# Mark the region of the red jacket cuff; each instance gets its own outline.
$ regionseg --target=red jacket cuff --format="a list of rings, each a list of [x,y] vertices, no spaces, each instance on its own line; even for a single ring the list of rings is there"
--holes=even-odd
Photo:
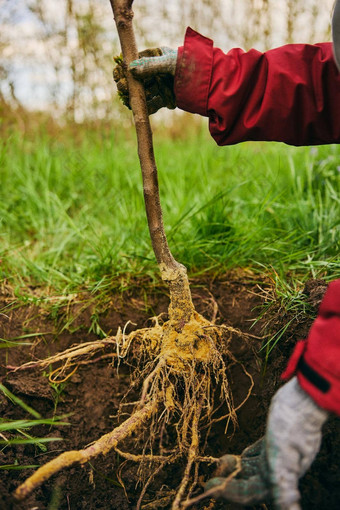
[[[323,317],[327,318],[333,315],[340,316],[340,278],[330,283],[328,288],[324,296],[319,309],[319,315],[323,316]]]
[[[282,379],[288,379],[296,373],[300,385],[320,407],[340,416],[340,321],[340,278],[330,283],[321,303],[318,314],[309,332],[307,340],[298,342],[289,361],[286,369],[282,375]]]
[[[207,110],[208,98],[212,70],[213,58],[213,41],[197,33],[189,27],[186,32],[184,46],[179,48],[175,78],[174,88],[177,106],[186,111],[199,114],[204,116],[208,116]]]

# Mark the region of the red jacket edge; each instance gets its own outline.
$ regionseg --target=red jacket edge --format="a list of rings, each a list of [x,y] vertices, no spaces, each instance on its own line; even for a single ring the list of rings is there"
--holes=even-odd
[[[237,47],[226,53],[213,46],[213,41],[188,28],[185,37],[184,46],[179,49],[174,88],[178,107],[187,111],[209,117],[209,127],[211,135],[219,145],[234,144],[249,140],[284,142],[293,145],[310,145],[334,143],[340,143],[340,74],[335,65],[331,43],[322,43],[313,45],[303,44],[290,44],[261,53],[255,50],[245,52]]]
[[[296,375],[300,385],[313,399],[319,406],[340,416],[340,278],[330,283],[321,303],[317,317],[313,323],[309,333],[307,339],[297,343],[286,368],[282,375],[282,379],[286,380]]]

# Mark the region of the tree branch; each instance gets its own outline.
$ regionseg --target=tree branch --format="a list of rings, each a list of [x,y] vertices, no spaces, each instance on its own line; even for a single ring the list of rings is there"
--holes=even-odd
[[[139,158],[142,172],[144,197],[150,235],[153,248],[161,273],[162,279],[168,282],[170,287],[172,310],[183,308],[183,299],[187,304],[184,315],[178,320],[187,322],[193,311],[193,307],[186,272],[186,268],[175,260],[169,248],[164,228],[162,211],[160,202],[157,171],[153,148],[152,132],[147,111],[144,89],[142,83],[135,79],[129,71],[127,77],[131,109],[133,113],[137,137]],[[132,0],[110,0],[119,37],[125,66],[127,67],[130,62],[138,58],[138,53],[132,24],[133,12],[131,8]],[[179,299],[181,304],[176,306]]]

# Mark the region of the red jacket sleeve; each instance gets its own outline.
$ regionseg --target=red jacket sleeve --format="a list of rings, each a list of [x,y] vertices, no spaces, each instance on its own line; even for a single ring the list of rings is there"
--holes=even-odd
[[[298,342],[282,376],[285,381],[296,374],[301,387],[312,397],[319,406],[340,416],[340,278],[330,283],[320,306],[318,315],[313,324],[306,340]]]
[[[189,28],[186,33],[184,46],[179,49],[175,81],[175,93],[178,107],[187,111],[209,117],[209,127],[211,135],[219,145],[233,144],[248,140],[279,141],[294,145],[310,145],[334,143],[340,143],[340,75],[334,62],[331,43],[322,43],[313,45],[301,44],[290,44],[263,53],[253,50],[246,52],[240,49],[233,49],[226,54],[219,49],[213,47],[213,42]]]

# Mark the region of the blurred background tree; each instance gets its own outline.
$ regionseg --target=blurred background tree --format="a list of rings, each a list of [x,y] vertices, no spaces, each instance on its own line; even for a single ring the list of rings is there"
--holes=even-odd
[[[117,37],[112,27],[112,16],[108,0],[14,0],[0,0],[0,99],[2,120],[10,111],[17,119],[27,110],[47,112],[55,117],[74,121],[110,119],[121,114],[115,96],[115,88],[112,81],[113,56],[119,52]],[[246,49],[253,47],[263,50],[289,42],[316,42],[330,40],[330,22],[333,0],[325,0],[321,3],[317,0],[185,0],[135,0],[134,8],[136,20],[135,24],[140,49],[150,46],[165,45],[176,47],[182,44],[185,28],[189,25],[203,34],[213,39],[216,45],[227,51],[235,45]]]

